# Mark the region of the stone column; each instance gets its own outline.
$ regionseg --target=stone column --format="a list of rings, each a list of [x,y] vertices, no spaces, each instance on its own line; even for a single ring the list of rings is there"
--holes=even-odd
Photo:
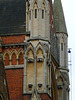
[[[40,38],[41,32],[41,24],[42,20],[41,22],[42,18],[41,7],[41,0],[39,0],[38,5],[38,35]]]
[[[47,67],[46,69],[47,65],[46,67],[47,57],[47,53],[45,53],[45,57],[44,64],[44,76],[45,80],[44,85],[44,92],[48,91],[47,90],[46,86],[47,84]]]
[[[19,58],[15,59],[17,60],[17,66],[19,63]]]
[[[31,37],[33,37],[33,9],[31,9],[31,16],[30,14],[31,18],[31,31],[30,29],[31,33]]]
[[[63,100],[66,100],[66,82],[63,87]]]
[[[35,70],[34,75],[34,87],[36,90],[36,47],[34,50],[34,72]]]
[[[26,31],[28,31],[28,23],[27,25],[28,21],[28,17],[27,19],[28,14],[27,7],[27,1],[26,4]]]
[[[41,22],[42,18],[41,7],[39,7],[38,12],[38,34],[40,38],[41,34],[41,26],[42,20]]]
[[[10,57],[9,62],[10,60],[10,65],[12,65],[12,59]]]
[[[26,31],[28,31],[28,20],[27,15],[28,17],[28,12],[26,10]]]
[[[50,63],[50,97],[51,95],[51,71],[52,63]]]
[[[27,50],[24,50],[24,73],[23,86],[23,93],[26,93],[26,87],[27,83],[26,80],[27,75],[26,70],[26,62],[27,58],[25,54],[25,51]],[[25,47],[23,48],[27,49]]]
[[[50,34],[49,23],[50,19],[49,21],[49,11],[47,9],[45,12],[45,36],[49,41],[50,39]]]

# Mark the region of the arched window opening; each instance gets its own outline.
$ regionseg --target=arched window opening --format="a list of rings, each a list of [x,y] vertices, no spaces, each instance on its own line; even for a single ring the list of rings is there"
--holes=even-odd
[[[44,10],[42,8],[42,19],[44,19]]]
[[[37,52],[37,57],[43,57],[43,52],[41,48],[39,48]]]
[[[5,65],[9,65],[10,63],[9,59],[9,55],[10,54],[6,53],[5,58]]]
[[[29,20],[31,19],[31,15],[30,8],[30,4],[28,2],[28,8],[27,6],[28,10],[28,14]]]
[[[14,52],[12,55],[12,65],[16,65],[17,63],[16,54]]]
[[[22,51],[19,55],[19,64],[24,64],[23,54]]]
[[[63,43],[61,43],[61,51],[63,51]]]
[[[37,9],[35,9],[35,18],[37,18]]]
[[[35,17],[36,19],[38,15],[37,16],[38,12],[38,9],[37,11],[38,5],[37,7],[37,2],[35,2],[34,4],[34,8],[35,10],[34,12],[35,14],[34,13]]]
[[[43,1],[42,8],[42,19],[46,18],[45,17],[45,3]]]

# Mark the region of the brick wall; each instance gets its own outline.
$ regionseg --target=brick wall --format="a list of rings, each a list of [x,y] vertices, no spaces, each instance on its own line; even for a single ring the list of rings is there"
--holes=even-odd
[[[17,58],[15,53],[13,53],[12,56],[12,65],[17,65],[17,59],[15,58]]]
[[[19,58],[19,64],[24,64],[23,53],[20,53]]]
[[[20,35],[18,36],[13,36],[1,37],[2,39],[2,43],[4,44],[8,44],[19,43],[23,43],[25,39],[25,35]]]
[[[23,69],[9,69],[11,70],[6,70],[6,74],[8,86],[10,98],[10,100],[30,100],[30,95],[23,95]]]
[[[8,86],[10,98],[10,100],[23,100],[23,69],[13,69],[15,70],[12,69],[10,70],[6,70],[6,74]]]

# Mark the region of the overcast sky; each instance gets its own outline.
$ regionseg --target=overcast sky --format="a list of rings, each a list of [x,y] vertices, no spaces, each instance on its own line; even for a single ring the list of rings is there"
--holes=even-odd
[[[64,13],[66,23],[68,34],[68,48],[73,48],[71,49],[72,53],[71,51],[71,56],[72,66],[70,67],[69,65],[70,69],[70,72],[71,76],[70,74],[71,82],[71,92],[70,96],[71,96],[70,99],[71,100],[75,100],[75,92],[74,94],[75,90],[75,36],[74,38],[75,34],[75,0],[61,0],[62,2]],[[71,95],[72,94],[72,97]]]

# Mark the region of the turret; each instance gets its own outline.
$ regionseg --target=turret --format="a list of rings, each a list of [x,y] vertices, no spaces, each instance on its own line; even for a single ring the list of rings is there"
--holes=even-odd
[[[50,38],[50,36],[49,31],[50,33],[49,28],[49,21],[50,23],[49,18],[50,14],[48,13],[50,12],[49,1],[47,0],[27,0],[26,5],[26,31],[30,31],[31,35],[31,38],[43,38],[49,40]]]
[[[25,57],[24,62],[24,93],[34,93],[33,95],[36,94],[38,94],[34,92],[37,90],[38,92],[49,93],[50,96],[51,89],[50,91],[51,85],[51,77],[50,68],[50,64],[47,63],[48,62],[50,63],[50,31],[49,27],[51,26],[49,26],[50,20],[50,2],[47,0],[27,0],[26,5],[26,20],[27,18],[26,26],[26,30],[29,31],[30,31],[30,39],[26,41],[25,51],[24,54],[24,59]],[[35,96],[37,97],[38,97],[37,95]]]
[[[68,66],[68,59],[67,54],[68,56],[67,51],[67,38],[68,36],[66,26],[64,15],[62,5],[61,0],[54,0],[54,15],[55,27],[55,31],[57,36],[59,40],[59,56],[60,66],[63,68],[67,68]]]
[[[60,68],[59,66],[57,73],[56,71],[57,80],[58,94],[58,100],[69,100],[69,84],[68,69],[68,60],[67,45],[67,39],[68,37],[66,25],[64,16],[63,9],[62,5],[61,0],[54,0],[54,16],[55,30],[56,34],[58,38],[59,46],[59,60]]]

